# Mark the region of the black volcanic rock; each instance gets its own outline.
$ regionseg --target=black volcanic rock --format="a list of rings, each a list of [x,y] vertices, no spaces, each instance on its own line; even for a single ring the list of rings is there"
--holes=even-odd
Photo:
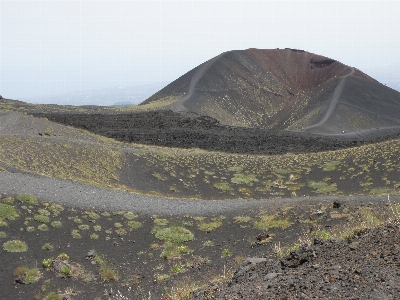
[[[175,112],[168,110],[130,113],[102,113],[94,112],[90,114],[84,113],[42,113],[36,112],[32,115],[39,117],[45,117],[51,121],[80,128],[124,142],[183,148],[200,148],[204,150],[254,154],[270,154],[315,152],[341,149],[398,137],[400,133],[400,129],[384,130],[379,130],[372,132],[367,136],[349,135],[327,136],[314,134],[304,131],[294,132],[282,130],[270,130],[262,128],[253,128],[229,126],[220,124],[217,119],[207,116],[201,116],[191,113]]]
[[[399,230],[397,226],[389,225],[361,233],[348,240],[314,240],[313,245],[305,245],[280,260],[266,259],[258,263],[248,264],[254,259],[246,259],[241,268],[237,271],[228,285],[218,286],[195,292],[193,299],[199,300],[212,299],[400,299],[400,290],[399,286],[400,274],[398,270],[399,242]]]

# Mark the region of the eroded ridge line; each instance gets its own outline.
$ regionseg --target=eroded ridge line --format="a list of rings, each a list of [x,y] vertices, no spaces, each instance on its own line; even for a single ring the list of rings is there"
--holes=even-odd
[[[181,99],[176,102],[172,104],[171,109],[176,112],[179,111],[183,111],[187,110],[184,104],[188,99],[190,99],[194,92],[196,86],[200,80],[204,75],[209,68],[224,54],[221,54],[217,56],[204,63],[196,72],[191,79],[191,80],[187,94],[182,97]]]

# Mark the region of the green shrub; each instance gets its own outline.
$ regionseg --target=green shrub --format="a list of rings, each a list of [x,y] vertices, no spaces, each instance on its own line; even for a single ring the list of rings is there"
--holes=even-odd
[[[69,265],[63,265],[60,270],[61,275],[65,277],[69,276],[71,273],[71,269]]]
[[[214,187],[223,191],[230,191],[234,190],[229,186],[229,184],[225,182],[219,182],[221,183],[216,183],[215,182]]]
[[[89,230],[90,228],[90,226],[86,224],[82,224],[77,227],[81,230]]]
[[[53,211],[53,215],[55,216],[58,216],[64,209],[64,207],[62,205],[54,203],[53,203],[49,205],[48,208],[52,213]]]
[[[314,235],[316,238],[320,238],[324,240],[329,240],[333,237],[332,236],[327,230],[323,230],[319,229],[314,233]]]
[[[14,207],[8,204],[0,203],[0,220],[4,220],[6,219],[11,220],[15,220],[19,216],[17,212]]]
[[[42,264],[43,267],[45,268],[49,268],[51,265],[53,261],[53,258],[46,258],[48,259],[43,259]]]
[[[23,267],[19,267],[14,271],[14,275],[17,281],[24,284],[31,284],[36,282],[41,278],[41,274],[39,270],[35,268],[31,269],[25,266],[21,266]]]
[[[5,242],[3,245],[3,249],[8,252],[26,252],[28,249],[28,247],[26,243],[20,240],[12,240]]]
[[[50,220],[48,216],[44,215],[35,215],[34,218],[35,221],[42,223],[48,223]]]
[[[69,255],[65,253],[60,253],[57,257],[58,260],[69,260]]]
[[[95,212],[91,211],[89,212],[85,212],[85,213],[89,218],[94,219],[99,219],[100,217],[100,215]]]
[[[231,182],[237,184],[249,184],[254,182],[258,182],[258,180],[255,175],[249,175],[238,173],[233,175],[235,176],[232,179],[231,177]]]
[[[124,217],[129,220],[133,220],[138,217],[136,216],[138,215],[136,215],[132,212],[128,212],[124,214]]]
[[[165,226],[169,224],[167,223],[169,223],[167,219],[161,219],[158,218],[154,219],[154,224],[157,226]]]
[[[238,223],[246,223],[250,221],[251,221],[251,217],[249,216],[236,216],[238,217],[234,217],[235,222]]]
[[[33,226],[27,226],[26,230],[27,232],[31,232],[35,231],[36,228]]]
[[[38,230],[43,231],[48,231],[49,228],[48,227],[46,224],[42,224],[38,226]]]
[[[28,194],[21,194],[17,196],[17,200],[21,201],[19,202],[24,202],[29,204],[32,205],[38,205],[38,201],[37,201],[36,197]]]
[[[222,255],[220,256],[224,257],[228,257],[232,255],[232,253],[229,249],[225,248],[224,250],[223,248]]]
[[[52,223],[51,221],[51,226],[54,228],[60,228],[62,225],[61,221],[53,221]]]
[[[154,236],[159,239],[164,241],[168,241],[174,243],[181,243],[193,240],[194,239],[194,235],[188,230],[182,227],[178,226],[173,226],[171,227],[159,229]]]
[[[93,227],[94,231],[101,231],[102,228],[101,225],[94,225]]]
[[[171,273],[176,274],[183,273],[187,271],[184,267],[177,263],[175,263],[172,267],[170,271]]]
[[[323,194],[335,192],[337,189],[336,185],[332,184],[333,185],[329,185],[325,182],[321,181],[318,182],[314,181],[310,181],[308,185],[309,188],[315,189],[315,192]]]
[[[53,247],[50,243],[46,243],[42,246],[42,250],[46,250],[49,251],[53,249]]]
[[[215,220],[213,221],[208,223],[204,222],[199,223],[198,227],[201,231],[210,232],[218,228],[218,227],[222,226],[222,221],[220,220]]]
[[[182,256],[183,255],[193,252],[193,250],[189,249],[189,247],[185,245],[181,245],[170,242],[166,242],[163,246],[164,249],[160,256],[164,258],[165,259],[178,258]]]
[[[332,171],[336,170],[336,167],[342,163],[339,161],[331,161],[329,162],[325,162],[323,165],[323,171]]]
[[[6,238],[7,236],[6,232],[2,231],[0,231],[0,238]]]
[[[272,228],[280,228],[285,229],[291,226],[292,224],[289,220],[288,218],[278,218],[277,216],[273,215],[263,214],[265,215],[261,215],[260,220],[255,222],[254,224],[254,228],[259,229],[265,231],[267,231]]]
[[[63,300],[63,296],[62,296],[55,292],[52,292],[48,294],[42,299],[45,300]]]
[[[7,197],[3,199],[2,202],[8,204],[12,205],[13,203],[14,205],[14,198],[11,197]]]
[[[49,211],[46,209],[38,209],[38,213],[41,215],[49,216],[50,215],[50,211]]]
[[[71,233],[72,237],[76,239],[80,239],[82,237],[79,231],[80,230],[72,230]]]
[[[127,233],[125,229],[121,228],[119,228],[114,231],[119,235],[125,235]]]
[[[118,279],[118,274],[117,270],[112,267],[110,263],[106,260],[104,256],[97,253],[96,253],[94,262],[95,261],[100,267],[100,276],[102,280],[107,281],[117,281]]]
[[[204,242],[204,246],[209,247],[210,247],[214,246],[214,242],[210,240],[206,240],[208,241]]]
[[[140,222],[136,221],[130,221],[127,223],[128,227],[130,227],[132,229],[137,229],[141,227],[143,225]]]

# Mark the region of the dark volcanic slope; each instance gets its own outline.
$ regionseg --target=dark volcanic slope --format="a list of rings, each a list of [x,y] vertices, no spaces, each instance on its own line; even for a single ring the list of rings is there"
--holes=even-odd
[[[241,268],[236,273],[229,286],[221,289],[212,285],[206,292],[198,292],[194,299],[318,299],[400,299],[400,289],[399,285],[400,273],[398,269],[400,250],[398,226],[390,225],[390,226],[374,229],[348,240],[325,241],[319,240],[314,241],[314,245],[302,247],[280,261],[256,258],[246,260]]]
[[[107,114],[94,113],[90,114],[68,113],[33,113],[33,115],[46,118],[52,121],[85,129],[120,141],[162,146],[186,148],[199,148],[212,151],[221,151],[234,153],[269,154],[314,152],[340,149],[359,145],[365,143],[375,142],[400,136],[400,130],[377,130],[366,137],[361,135],[357,136],[350,135],[326,136],[313,134],[306,132],[293,132],[281,130],[270,130],[258,128],[237,127],[222,125],[216,120],[210,117],[186,113],[178,113],[170,111],[152,111],[139,113]]]
[[[250,49],[242,51],[232,51],[224,53],[206,62],[185,74],[145,101],[141,105],[150,104],[154,107],[162,107],[176,111],[189,111],[213,117],[225,124],[250,127],[258,126],[275,129],[304,130],[316,133],[329,134],[352,132],[378,127],[400,126],[400,93],[384,86],[360,71],[328,58],[299,50],[287,49],[261,50]]]

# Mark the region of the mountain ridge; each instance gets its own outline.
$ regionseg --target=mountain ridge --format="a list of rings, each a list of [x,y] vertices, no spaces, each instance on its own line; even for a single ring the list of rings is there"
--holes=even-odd
[[[375,127],[400,126],[400,93],[388,88],[361,71],[329,58],[297,49],[272,49],[268,50],[248,49],[229,51],[221,54],[191,70],[140,104],[142,107],[150,104],[160,109],[170,109],[174,111],[188,111],[215,118],[223,124],[248,127],[260,127],[273,129],[300,130],[307,127],[310,132],[324,134],[335,134],[343,132],[354,132],[370,128],[369,124]],[[381,106],[376,113],[367,112],[364,108],[373,107],[378,101]],[[351,111],[355,119],[349,122],[346,111]],[[325,118],[324,126],[313,126]],[[347,118],[347,122],[337,121],[344,116]],[[330,109],[332,102],[336,102],[334,109]],[[331,101],[336,90],[337,94],[335,100]],[[340,85],[341,91],[335,89]]]

